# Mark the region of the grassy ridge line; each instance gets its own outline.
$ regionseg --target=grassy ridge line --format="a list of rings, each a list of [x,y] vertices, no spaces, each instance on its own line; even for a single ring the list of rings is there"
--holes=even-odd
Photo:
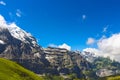
[[[6,59],[0,58],[0,80],[45,80],[43,78],[38,76],[34,73],[22,67],[16,63]]]

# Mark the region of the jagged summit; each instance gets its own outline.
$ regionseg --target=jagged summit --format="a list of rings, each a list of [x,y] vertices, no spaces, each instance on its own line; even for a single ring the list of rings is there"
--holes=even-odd
[[[14,23],[7,23],[3,16],[1,14],[0,16],[0,31],[4,29],[8,29],[11,34],[13,37],[18,39],[26,43],[30,43],[31,44],[36,45],[37,43],[36,39],[29,33],[28,33],[19,27]]]
[[[0,15],[0,57],[5,57],[9,59],[18,58],[27,58],[27,59],[31,57],[32,58],[34,58],[34,55],[37,54],[35,53],[40,54],[41,48],[37,43],[36,39],[29,33],[28,33],[19,27],[14,23],[7,23],[7,22],[4,18],[4,17]]]

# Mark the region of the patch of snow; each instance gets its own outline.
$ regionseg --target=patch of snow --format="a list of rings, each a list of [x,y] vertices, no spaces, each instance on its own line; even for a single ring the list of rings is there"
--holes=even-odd
[[[11,23],[10,25],[8,25],[8,29],[10,32],[12,36],[26,43],[30,43],[31,41],[34,46],[37,44],[36,40],[32,36],[30,33],[28,33],[20,28],[15,23]],[[27,40],[28,38],[29,40]],[[30,40],[30,41],[29,40]]]
[[[34,57],[39,58],[40,58],[40,54],[38,53],[36,53],[35,52]]]
[[[0,39],[0,44],[5,44],[5,42],[1,40]]]
[[[34,42],[33,40],[32,43],[35,47],[36,43],[35,40]]]
[[[48,60],[50,60],[54,58],[54,57],[46,55],[48,56],[44,57]]]
[[[33,45],[36,45],[37,43],[35,39],[33,38],[31,34],[26,32],[26,31],[23,30],[19,27],[13,22],[14,23],[7,23],[3,16],[1,14],[0,17],[0,30],[4,29],[2,28],[7,28],[13,37],[14,37],[26,43],[31,43],[31,41]],[[29,40],[28,41],[28,39],[29,39]]]
[[[8,30],[10,31],[11,35],[18,39],[22,41],[23,41],[27,40],[24,38],[27,37],[31,36],[31,35],[27,33],[23,30],[18,27],[15,23],[11,23],[13,24],[8,25]]]

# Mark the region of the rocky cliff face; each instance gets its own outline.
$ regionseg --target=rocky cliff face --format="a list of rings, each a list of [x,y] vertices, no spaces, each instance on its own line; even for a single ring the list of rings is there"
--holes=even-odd
[[[86,61],[80,54],[80,52],[68,51],[67,49],[61,48],[57,48],[49,47],[44,49],[45,57],[50,63],[50,66],[54,69],[56,70],[56,74],[65,75],[74,73],[77,74],[78,77],[82,77],[83,75],[83,71],[89,69],[90,69],[89,62]]]
[[[32,43],[26,43],[12,36],[8,29],[5,28],[5,29],[0,28],[0,39],[2,43],[0,43],[0,57],[4,57],[10,59],[31,59],[37,57],[35,55],[38,51],[40,55],[41,49],[38,45],[33,46],[33,45],[30,44]]]
[[[114,75],[119,74],[120,72],[119,70],[114,70],[116,69],[112,70],[106,69],[101,69],[97,71],[96,70],[96,75],[100,77],[102,77]]]
[[[61,48],[55,48],[49,47],[44,49],[40,46],[37,43],[36,39],[29,33],[20,28],[15,24],[14,23],[8,24],[2,16],[0,14],[0,57],[10,59],[15,61],[20,64],[26,68],[31,70],[35,72],[36,73],[41,74],[45,74],[62,75],[66,75],[74,73],[79,77],[81,77],[83,75],[82,71],[87,69],[89,68],[89,64],[80,54],[80,52],[69,51],[65,49]]]
[[[12,23],[8,24],[4,18],[4,17],[0,15],[0,57],[4,57],[10,59],[33,59],[37,57],[40,57],[39,53],[40,54],[42,54],[42,52],[41,48],[37,43],[35,38],[29,33],[28,33],[20,28],[14,23]],[[36,52],[39,55],[37,56],[36,57]]]
[[[100,77],[99,75],[102,75],[103,77],[104,73],[106,77],[109,73],[104,71],[100,71],[105,68],[104,67],[109,70],[111,70],[107,68],[112,67],[110,68],[117,70],[115,71],[120,71],[120,64],[116,62],[111,61],[109,58],[98,58],[94,56],[95,55],[89,52],[82,52],[82,53],[78,51],[70,51],[66,49],[62,48],[55,48],[53,47],[43,48],[37,44],[36,39],[31,35],[18,27],[14,25],[13,26],[15,27],[10,26],[6,27],[0,26],[0,57],[10,59],[15,61],[23,66],[28,69],[33,71],[38,74],[45,74],[60,75],[64,76],[72,74],[76,74],[77,77],[80,78],[92,77],[96,75]],[[110,74],[110,75],[114,75],[115,74]],[[92,76],[90,75],[93,74]],[[116,74],[118,73],[114,73]],[[107,64],[104,64],[105,63]]]
[[[42,47],[39,46],[36,41],[34,37],[28,33],[21,29],[15,25],[11,26],[12,25],[8,26],[10,25],[2,26],[4,25],[0,26],[0,57],[10,59],[15,61],[27,68],[37,73],[40,73],[45,71],[41,71],[39,70],[43,70],[44,66],[46,66],[47,68],[48,63],[49,62],[45,59],[44,54],[42,50]]]
[[[50,47],[43,49],[37,43],[34,37],[27,35],[27,33],[20,29],[19,30],[19,31],[15,29],[17,31],[13,31],[13,29],[0,27],[0,57],[1,57],[13,60],[17,62],[27,68],[39,74],[48,74],[61,75],[65,75],[73,73],[77,74],[78,77],[82,76],[82,71],[89,68],[88,62],[80,55],[80,52],[69,51],[65,49],[61,48],[54,48]],[[17,33],[18,33],[20,37],[16,37]],[[19,34],[21,33],[22,35]],[[12,33],[11,31],[12,29]],[[24,32],[24,36],[23,34]]]

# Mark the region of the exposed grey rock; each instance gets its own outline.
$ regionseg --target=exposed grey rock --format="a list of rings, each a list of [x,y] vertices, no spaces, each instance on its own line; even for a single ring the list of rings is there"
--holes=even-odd
[[[45,58],[49,61],[51,66],[57,70],[56,72],[58,72],[58,74],[64,75],[68,74],[75,73],[80,77],[83,73],[81,72],[84,70],[89,69],[89,63],[81,56],[80,52],[76,51],[69,51],[66,49],[59,48],[47,47],[49,48],[45,48],[43,49],[45,54]]]
[[[11,36],[11,32],[6,28],[2,28],[1,30],[0,28],[0,39],[2,42],[3,43],[4,41],[4,44],[0,44],[0,57],[10,59],[15,61],[22,65],[28,69],[29,69],[39,74],[52,74],[56,75],[65,74],[75,73],[80,75],[80,72],[82,75],[82,70],[89,68],[87,64],[88,64],[85,59],[83,59],[79,52],[69,51],[67,49],[61,48],[56,48],[50,47],[42,49],[38,44],[34,44],[31,42],[35,41],[35,43],[37,43],[34,37],[26,36],[23,38],[26,40],[21,40],[13,36],[13,32]],[[78,72],[75,71],[77,68]],[[26,33],[25,31],[24,33]]]
[[[100,77],[104,77],[114,75],[119,74],[119,70],[115,70],[105,69],[101,69],[97,71],[96,70],[96,75]]]

